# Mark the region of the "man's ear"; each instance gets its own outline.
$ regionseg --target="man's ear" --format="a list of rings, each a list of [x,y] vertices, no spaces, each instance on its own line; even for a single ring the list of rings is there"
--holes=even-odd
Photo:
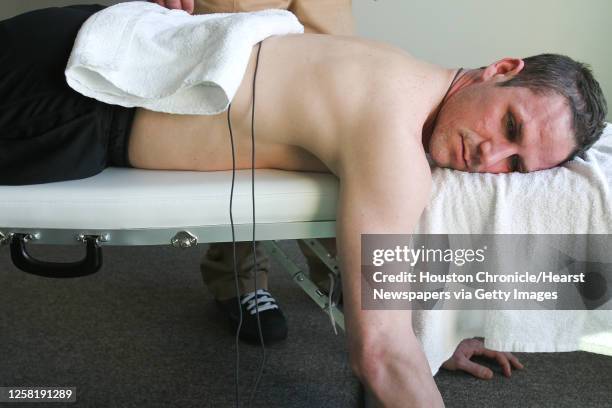
[[[500,78],[500,75],[504,79],[508,79],[514,76],[520,72],[524,67],[524,61],[519,58],[504,58],[486,67],[482,72],[481,77],[483,81]]]

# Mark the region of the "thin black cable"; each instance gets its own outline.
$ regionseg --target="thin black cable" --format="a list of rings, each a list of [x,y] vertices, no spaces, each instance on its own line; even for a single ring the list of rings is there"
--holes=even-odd
[[[248,406],[251,406],[253,400],[257,390],[260,381],[262,377],[266,359],[266,351],[262,332],[258,305],[257,282],[257,263],[255,239],[255,196],[254,191],[255,175],[254,171],[255,161],[255,109],[256,81],[260,54],[263,41],[258,44],[258,49],[257,53],[253,78],[252,91],[251,127],[251,145],[252,153],[251,157],[252,205],[252,246],[255,271],[254,277],[255,295],[255,304],[258,333],[262,351],[262,359],[258,373],[248,401]]]
[[[455,83],[464,69],[461,66],[456,72],[447,90],[444,95],[432,121],[432,132],[435,127],[437,123],[438,117],[442,108],[442,105],[445,101],[452,87]]]
[[[232,156],[232,177],[230,197],[229,211],[231,226],[233,257],[233,268],[234,272],[235,288],[237,296],[237,302],[239,314],[239,321],[235,336],[236,357],[235,364],[235,404],[236,408],[240,408],[239,383],[239,368],[240,364],[239,341],[239,335],[243,321],[243,317],[240,298],[240,293],[238,281],[238,275],[236,266],[237,262],[236,255],[236,249],[235,232],[233,218],[233,197],[235,181],[236,165],[234,143],[230,117],[231,111],[231,102],[228,106],[227,114],[228,126],[230,137]]]
[[[264,370],[266,357],[266,351],[261,328],[261,323],[259,315],[257,291],[257,262],[255,240],[255,206],[254,183],[255,149],[255,134],[254,130],[255,118],[255,98],[256,80],[261,46],[261,42],[259,42],[253,78],[251,122],[251,143],[252,153],[251,157],[252,205],[252,223],[253,233],[252,238],[253,258],[255,270],[254,278],[255,294],[255,304],[258,333],[262,350],[262,359],[259,370],[248,401],[248,405],[250,406],[255,395]],[[236,407],[239,408],[240,403],[239,386],[239,335],[243,321],[242,307],[240,299],[240,294],[237,269],[235,233],[232,210],[233,206],[233,194],[234,190],[236,166],[235,159],[235,153],[231,123],[231,103],[228,107],[228,115],[227,115],[232,153],[232,181],[230,197],[230,218],[232,234],[233,250],[233,265],[235,282],[235,286],[239,311],[239,322],[235,337],[236,353],[235,380],[235,389]]]

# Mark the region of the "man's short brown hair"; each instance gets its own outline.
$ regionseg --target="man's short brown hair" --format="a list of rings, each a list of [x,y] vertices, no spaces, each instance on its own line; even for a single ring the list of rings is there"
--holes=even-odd
[[[525,87],[538,94],[557,93],[564,97],[568,104],[572,115],[572,125],[576,145],[576,149],[568,159],[580,155],[595,143],[601,135],[606,124],[607,104],[603,93],[599,84],[595,79],[589,67],[566,56],[557,54],[541,54],[524,59],[525,66],[516,76],[498,85],[501,86],[518,86]]]

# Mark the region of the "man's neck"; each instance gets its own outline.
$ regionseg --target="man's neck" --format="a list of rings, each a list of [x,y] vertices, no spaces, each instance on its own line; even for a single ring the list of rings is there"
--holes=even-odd
[[[446,84],[445,90],[440,92],[437,103],[429,114],[422,128],[422,142],[426,152],[429,152],[429,141],[435,128],[439,114],[444,104],[454,95],[460,90],[478,81],[479,75],[481,71],[480,69],[474,69],[464,70],[460,68],[458,69],[448,70],[444,83]]]

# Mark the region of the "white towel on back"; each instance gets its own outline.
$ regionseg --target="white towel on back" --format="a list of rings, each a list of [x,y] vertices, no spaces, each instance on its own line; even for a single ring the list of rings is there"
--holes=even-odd
[[[137,1],[121,3],[103,10],[90,17],[81,28],[76,39],[66,70],[67,83],[79,93],[106,103],[130,107],[138,106],[157,111],[180,114],[214,114],[225,110],[235,94],[243,78],[253,46],[269,36],[303,32],[303,27],[294,15],[285,10],[267,10],[249,13],[190,15],[184,11],[170,10],[153,3]]]

